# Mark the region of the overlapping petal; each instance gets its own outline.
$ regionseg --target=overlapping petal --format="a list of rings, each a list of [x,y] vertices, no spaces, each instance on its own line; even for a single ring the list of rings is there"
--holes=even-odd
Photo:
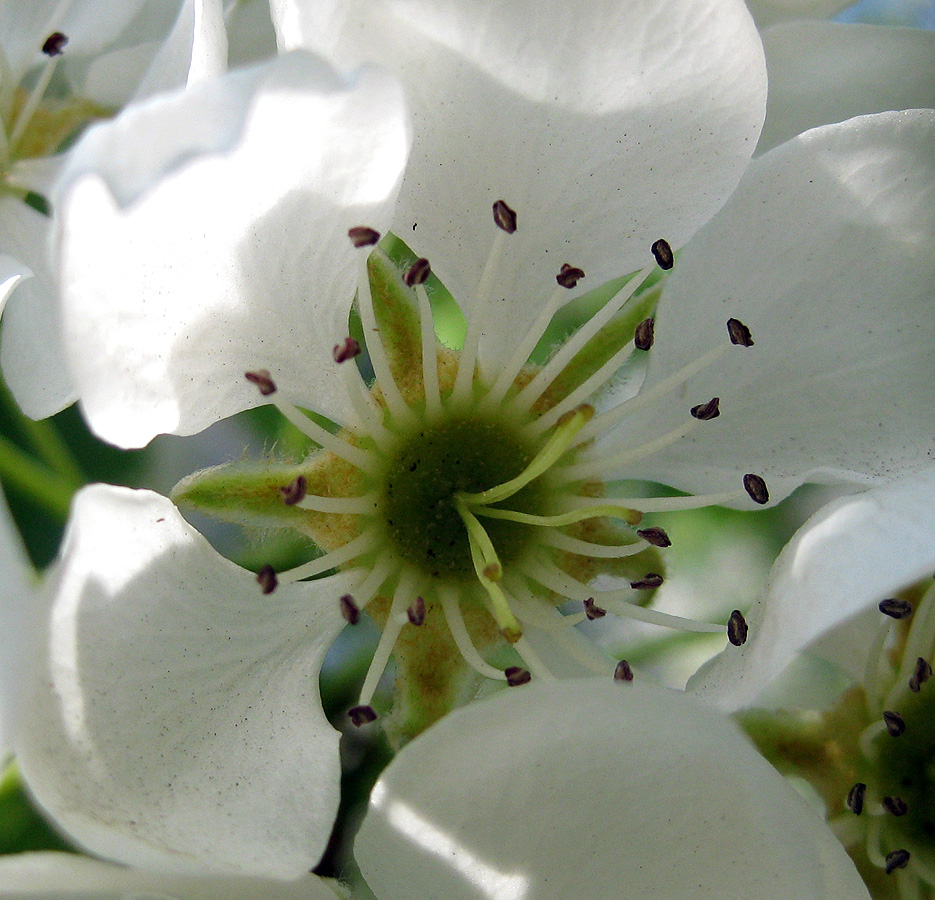
[[[338,733],[326,722],[318,694],[318,669],[343,623],[336,600],[347,587],[344,575],[315,583],[284,586],[264,597],[252,575],[222,558],[181,518],[170,501],[151,493],[94,485],[78,495],[61,559],[46,589],[51,605],[31,660],[26,698],[32,712],[20,730],[15,747],[24,775],[39,801],[77,842],[99,855],[171,872],[240,872],[277,878],[297,878],[315,863],[326,845],[338,801]]]
[[[632,0],[628,3],[556,0],[486,0],[469,4],[415,0],[345,4],[285,0],[274,7],[282,46],[306,46],[333,55],[343,66],[373,60],[397,73],[406,87],[414,122],[413,152],[400,196],[395,228],[423,253],[466,311],[475,303],[478,281],[495,234],[489,220],[491,204],[502,197],[519,212],[519,231],[508,240],[495,288],[496,304],[482,342],[482,357],[495,362],[511,345],[554,288],[554,277],[563,262],[582,267],[591,286],[650,263],[649,246],[660,236],[679,246],[725,202],[751,156],[764,116],[766,84],[761,44],[743,3],[720,0]]]
[[[596,900],[626,897],[768,900],[870,897],[851,861],[818,816],[725,718],[686,696],[652,686],[585,679],[520,687],[454,712],[402,750],[379,780],[355,848],[363,873],[380,900],[408,900],[417,881],[420,896],[462,900],[562,900],[578,896]]]
[[[629,418],[606,441],[615,448],[635,445],[687,422],[689,406],[720,396],[720,418],[702,424],[681,441],[617,474],[658,480],[692,492],[738,487],[741,474],[753,471],[765,477],[775,501],[804,481],[880,482],[928,464],[924,449],[931,445],[930,413],[935,397],[935,320],[926,314],[935,286],[935,110],[917,110],[862,117],[810,131],[755,161],[728,205],[686,248],[665,288],[656,319],[656,335],[644,392],[726,340],[726,320],[735,315],[752,329],[754,347],[730,347],[725,356],[659,402]]]
[[[754,605],[749,614],[750,638],[742,648],[729,648],[700,672],[689,685],[695,693],[732,710],[751,704],[762,689],[785,668],[796,652],[890,594],[923,578],[930,578],[935,568],[935,471],[930,466],[925,471],[864,493],[834,501],[812,516],[783,550],[772,569],[765,595]]]
[[[792,22],[767,29],[762,35],[769,76],[769,92],[766,120],[756,151],[761,154],[810,128],[842,121],[852,117],[890,110],[935,107],[935,33],[918,29],[825,22]]]
[[[279,882],[250,878],[223,878],[171,876],[159,875],[121,867],[72,854],[56,853],[29,853],[0,857],[0,882],[4,897],[27,900],[124,900],[229,900],[335,900],[336,894],[319,878],[310,874],[293,882]]]
[[[406,158],[408,139],[401,94],[390,78],[368,69],[348,83],[309,55],[297,53],[140,106],[89,133],[79,150],[59,201],[59,239],[64,329],[70,364],[89,423],[102,437],[124,446],[141,446],[159,432],[191,433],[261,400],[243,372],[268,367],[282,388],[323,413],[342,420],[348,402],[330,353],[345,333],[357,272],[346,230],[356,224],[385,225]]]

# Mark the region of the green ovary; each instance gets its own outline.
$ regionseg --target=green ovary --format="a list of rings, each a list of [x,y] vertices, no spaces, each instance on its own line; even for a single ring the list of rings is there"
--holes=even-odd
[[[433,578],[476,579],[467,531],[455,505],[454,494],[481,492],[518,476],[534,457],[536,449],[518,438],[514,429],[496,419],[467,416],[448,420],[436,425],[424,425],[400,443],[400,448],[386,468],[383,478],[383,517],[389,537],[401,557]],[[534,529],[510,521],[487,519],[483,524],[503,564],[516,560],[529,542]],[[547,489],[539,479],[512,496],[508,502],[511,509],[540,514],[544,511]]]

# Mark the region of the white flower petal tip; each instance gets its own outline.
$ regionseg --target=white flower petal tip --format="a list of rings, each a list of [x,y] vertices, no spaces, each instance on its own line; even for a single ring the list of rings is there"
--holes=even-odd
[[[575,680],[516,688],[456,711],[406,747],[386,770],[374,790],[368,815],[357,840],[356,853],[367,881],[381,900],[409,900],[416,884],[421,894],[456,900],[565,900],[569,897],[611,900],[626,896],[671,900],[722,900],[726,897],[762,900],[869,898],[855,867],[829,829],[729,721],[686,696],[648,685]]]
[[[757,344],[726,367],[708,368],[687,383],[691,395],[721,397],[719,427],[700,431],[656,456],[636,474],[690,491],[732,484],[743,464],[754,459],[776,502],[804,481],[873,484],[892,480],[899,472],[924,467],[932,440],[927,420],[935,400],[935,320],[921,312],[929,307],[935,283],[935,110],[912,110],[869,115],[809,131],[754,161],[729,202],[684,250],[663,292],[655,322],[656,338],[643,393],[699,357],[718,339],[723,320],[738,310]],[[672,395],[609,438],[616,444],[648,429],[672,427],[681,413]]]
[[[70,364],[90,426],[102,437],[123,446],[142,446],[160,432],[191,433],[259,401],[242,375],[262,362],[285,372],[281,386],[298,390],[315,384],[317,408],[335,418],[346,412],[341,379],[326,372],[333,345],[344,335],[357,272],[346,230],[364,220],[385,227],[408,154],[409,137],[401,91],[389,76],[367,68],[348,84],[318,59],[297,52],[262,66],[201,84],[181,94],[154,99],[93,130],[76,149],[56,205],[60,212],[57,252],[61,274],[63,320],[70,337]]]
[[[796,653],[823,635],[901,589],[935,572],[935,469],[929,469],[891,484],[832,502],[808,520],[785,547],[772,568],[765,596],[755,604],[749,615],[750,638],[742,648],[730,647],[710,662],[689,682],[692,693],[733,710],[752,705],[766,686],[785,669]]]
[[[261,595],[254,576],[220,557],[179,515],[170,502],[154,494],[98,485],[78,493],[60,561],[47,586],[53,599],[25,696],[32,714],[25,718],[15,747],[26,780],[39,801],[77,842],[99,855],[130,864],[176,873],[215,872],[295,879],[314,865],[327,843],[338,802],[338,733],[329,725],[318,699],[318,672],[326,652],[344,623],[333,600],[347,589],[343,577],[281,588],[271,597]]]
[[[325,881],[313,875],[307,875],[294,881],[282,882],[244,877],[167,876],[126,868],[73,854],[44,852],[10,855],[0,857],[0,880],[4,897],[8,900],[50,900],[53,896],[57,900],[260,900],[336,900],[336,894]]]

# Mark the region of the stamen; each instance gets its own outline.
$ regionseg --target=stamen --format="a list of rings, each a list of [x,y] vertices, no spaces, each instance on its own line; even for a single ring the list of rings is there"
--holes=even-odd
[[[884,869],[887,876],[898,869],[902,869],[907,866],[911,856],[908,850],[901,848],[888,853],[885,858],[885,865]]]
[[[882,620],[869,647],[864,669],[863,686],[867,697],[873,701],[879,702],[885,694],[881,689],[883,683],[890,684],[890,679],[882,677],[883,670],[889,666],[884,649],[886,642],[891,630],[892,617]]]
[[[527,638],[524,636],[514,643],[514,648],[528,668],[530,673],[541,679],[550,680],[554,680],[555,677],[538,656]]]
[[[424,598],[419,595],[407,609],[407,618],[411,624],[418,627],[424,624],[426,613],[426,606]]]
[[[621,659],[616,666],[613,677],[615,681],[622,682],[632,682],[634,679],[634,674],[630,665],[626,659]]]
[[[925,660],[918,656],[913,674],[910,679],[908,685],[911,691],[917,693],[921,690],[921,685],[931,679],[933,672],[932,666]]]
[[[378,537],[369,531],[365,531],[341,547],[329,552],[318,558],[288,571],[282,575],[290,584],[322,573],[352,560],[359,556],[372,550],[378,541]]]
[[[342,366],[340,370],[345,383],[347,395],[362,427],[367,434],[380,448],[385,450],[393,444],[393,437],[383,424],[384,411],[380,406],[364,382],[357,366]]]
[[[714,397],[706,403],[692,407],[690,411],[692,417],[701,421],[708,421],[717,417],[720,415],[719,408],[719,397]]]
[[[369,454],[340,437],[329,432],[292,403],[277,394],[277,399],[272,402],[282,415],[309,439],[363,471],[372,472],[375,466],[375,461]]]
[[[648,573],[640,579],[630,582],[631,589],[636,590],[640,590],[655,589],[662,585],[664,580],[662,576],[656,573]]]
[[[11,153],[15,155],[19,143],[44,96],[57,66],[60,56],[56,53],[48,53],[47,60],[37,80],[26,101],[21,108],[9,134],[9,148]],[[63,40],[59,41],[54,32],[45,43],[52,41],[52,47],[59,42],[62,50],[67,42],[65,35],[58,35]]]
[[[398,583],[384,628],[362,686],[359,701],[360,706],[369,704],[387,665],[402,627],[408,620],[406,613],[406,599],[414,593],[415,579],[412,574],[404,570]]]
[[[580,540],[548,526],[540,529],[538,540],[539,544],[546,544],[578,555],[596,558],[622,558],[644,552],[651,542],[642,540],[626,545],[606,545]],[[669,546],[660,543],[655,546]]]
[[[466,333],[461,353],[458,360],[458,368],[452,393],[452,400],[459,403],[466,401],[470,394],[470,387],[473,380],[478,349],[484,323],[487,319],[486,312],[490,303],[495,275],[498,268],[507,236],[516,232],[516,215],[503,200],[498,200],[493,206],[493,214],[498,230],[479,282],[476,301],[469,314]]]
[[[908,807],[905,801],[901,797],[884,796],[881,801],[884,809],[889,813],[896,817],[904,816],[908,811]]]
[[[568,289],[572,289],[577,286],[578,281],[584,278],[585,274],[583,270],[572,266],[566,263],[562,265],[560,272],[556,277],[557,283],[563,288]]]
[[[696,509],[733,502],[746,496],[746,492],[735,491],[712,494],[665,497],[607,498],[613,502],[602,505],[608,509],[612,508],[634,510],[643,513],[653,513]],[[567,505],[586,507],[591,498],[571,498]],[[601,512],[596,515],[608,514],[620,516],[620,513]],[[596,504],[593,508],[598,509]]]
[[[315,495],[307,495],[295,504],[300,508],[314,511],[347,515],[365,515],[373,513],[378,507],[376,496],[372,494],[356,497],[326,497]]]
[[[627,358],[632,355],[632,346],[628,343],[616,353],[595,372],[559,403],[539,417],[535,419],[525,428],[525,432],[533,438],[543,433],[568,412],[596,393],[620,368]]]
[[[659,239],[652,244],[651,251],[659,267],[664,270],[672,270],[674,263],[674,255],[671,246],[663,239]]]
[[[638,273],[623,286],[621,290],[571,336],[527,385],[521,389],[511,403],[511,407],[518,412],[528,411],[567,365],[624,305],[652,271],[651,266]]]
[[[732,344],[747,347],[753,346],[754,342],[752,339],[750,329],[736,318],[730,318],[727,322],[728,333]]]
[[[361,260],[361,274],[358,280],[358,306],[366,345],[368,349],[376,380],[380,387],[389,412],[403,422],[412,424],[415,420],[414,414],[402,396],[391,371],[376,319],[371,290],[366,255]]]
[[[493,215],[494,221],[498,228],[509,234],[513,234],[517,229],[517,213],[512,209],[502,200],[498,200],[493,205]]]
[[[42,53],[50,57],[53,57],[62,55],[69,39],[65,34],[59,31],[55,31],[47,37],[42,46]]]
[[[547,303],[543,305],[535,321],[528,329],[507,362],[502,368],[493,386],[482,402],[482,408],[492,408],[502,401],[518,374],[526,363],[558,309],[566,302],[566,290],[560,287],[553,292]]]
[[[256,573],[256,582],[260,585],[263,595],[268,595],[274,592],[278,585],[278,580],[277,575],[272,565],[266,564]]]
[[[336,363],[341,364],[360,355],[362,351],[359,343],[353,338],[348,335],[341,344],[334,345],[333,352],[333,358]]]
[[[519,686],[531,682],[531,673],[527,670],[518,666],[509,666],[504,671],[508,686]]]
[[[280,488],[285,504],[291,506],[295,505],[305,497],[307,492],[307,478],[303,475],[299,475],[294,481],[287,485]]]
[[[603,475],[612,468],[619,470],[641,459],[651,456],[686,436],[701,424],[698,419],[690,418],[682,425],[650,441],[630,449],[623,450],[609,456],[589,459],[581,463],[561,468],[562,478],[567,481],[576,481],[596,475]]]
[[[907,618],[911,616],[913,611],[913,607],[910,601],[897,598],[889,598],[881,601],[878,606],[881,613],[897,620]]]
[[[746,642],[748,634],[748,626],[743,616],[740,611],[735,609],[731,614],[728,621],[727,630],[728,639],[731,644],[735,646],[741,646]]]
[[[652,347],[654,340],[654,317],[649,317],[641,322],[636,328],[634,338],[634,343],[636,348],[643,351],[647,351]]]
[[[504,483],[479,493],[469,493],[459,492],[455,497],[472,506],[496,503],[509,498],[548,470],[560,459],[578,433],[594,415],[594,409],[589,405],[583,405],[565,416],[547,442],[519,475]]]
[[[666,548],[671,546],[671,541],[663,528],[656,526],[637,530],[637,535],[651,545],[661,548]]]
[[[360,705],[352,708],[348,711],[348,715],[355,727],[360,727],[365,724],[369,724],[377,719],[377,715],[374,709],[368,705]]]
[[[416,286],[416,293],[419,303],[424,394],[426,403],[426,411],[429,417],[439,417],[442,411],[441,396],[438,375],[438,366],[434,320],[429,299],[424,285],[420,284]]]
[[[387,578],[397,566],[391,551],[385,551],[369,569],[368,573],[362,582],[354,588],[357,602],[361,608],[365,607],[378,592]]]
[[[358,624],[360,616],[360,610],[353,598],[350,594],[344,594],[339,599],[340,608],[342,616],[348,624],[353,625]]]
[[[858,739],[858,745],[863,756],[867,759],[873,759],[875,755],[874,743],[878,737],[888,731],[886,723],[881,719],[872,722],[862,731]]]
[[[861,815],[864,805],[864,801],[867,785],[861,782],[857,782],[850,790],[847,796],[846,803],[848,809],[857,816]]]
[[[271,378],[269,370],[263,369],[259,370],[246,372],[245,376],[248,381],[258,387],[259,391],[262,396],[269,396],[276,392],[277,388],[276,384]]]
[[[587,619],[592,621],[604,617],[606,614],[606,610],[597,606],[594,601],[593,597],[584,599],[583,603],[584,609]]]
[[[906,727],[905,721],[901,715],[894,711],[888,710],[883,712],[883,719],[889,734],[893,737],[900,737],[905,733]]]
[[[598,416],[583,430],[578,439],[579,444],[598,434],[603,434],[634,412],[655,403],[659,399],[689,380],[696,374],[719,359],[728,349],[730,345],[726,343],[713,348],[694,361],[648,389],[642,390],[639,394]]]
[[[488,507],[478,507],[475,511],[477,516],[500,519],[526,524],[550,527],[559,527],[576,523],[591,518],[606,516],[614,516],[635,525],[639,523],[641,516],[631,508],[614,504],[594,504],[580,509],[554,515],[539,515],[504,509]]]
[[[743,482],[744,488],[752,500],[756,503],[761,505],[767,503],[769,499],[769,493],[765,481],[759,476],[755,474],[750,473],[743,475]]]
[[[724,626],[679,617],[653,609],[637,606],[628,601],[632,596],[632,588],[610,591],[595,591],[587,585],[571,577],[546,558],[542,558],[535,564],[527,562],[522,569],[531,579],[556,592],[571,599],[582,601],[591,597],[609,611],[619,616],[694,633],[723,633]]]
[[[459,599],[457,593],[450,589],[441,589],[439,593],[443,609],[450,632],[462,656],[469,665],[482,676],[495,680],[504,680],[504,673],[487,663],[474,646],[468,633],[460,609]]]
[[[380,233],[372,228],[363,226],[349,228],[348,235],[354,247],[359,248],[376,245],[380,239]]]
[[[431,266],[427,258],[418,258],[412,265],[403,276],[406,286],[413,287],[424,284],[431,273]]]

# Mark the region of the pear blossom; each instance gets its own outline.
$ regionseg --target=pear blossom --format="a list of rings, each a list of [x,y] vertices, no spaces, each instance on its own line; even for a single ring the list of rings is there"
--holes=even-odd
[[[636,896],[661,900],[738,898],[744,900],[870,897],[856,870],[821,819],[727,720],[686,695],[638,682],[624,684],[586,679],[525,686],[458,709],[402,750],[378,780],[354,850],[364,875],[379,900],[409,900],[416,880],[420,896],[467,900],[558,900],[576,895],[600,900]]]
[[[762,736],[780,765],[813,783],[824,798],[831,826],[864,869],[875,896],[928,897],[935,886],[935,849],[931,827],[931,664],[935,656],[935,468],[830,504],[805,523],[777,560],[766,592],[750,613],[751,640],[731,658],[719,657],[697,675],[690,688],[699,696],[730,710],[747,706],[751,733]],[[782,687],[800,653],[830,663],[849,689],[826,698],[815,711],[800,691]],[[778,714],[758,710],[771,695]],[[814,665],[805,671],[817,679],[821,670]]]
[[[935,281],[931,109],[879,114],[811,130],[751,163],[766,100],[759,37],[742,3],[661,0],[628,4],[487,4],[369,4],[365,10],[303,6],[298,44],[316,27],[341,66],[374,58],[401,79],[366,64],[347,78],[301,50],[133,108],[86,133],[59,185],[56,248],[68,364],[91,428],[119,446],[141,446],[159,433],[191,434],[224,417],[267,401],[322,448],[297,464],[273,459],[198,472],[175,488],[175,502],[239,522],[295,529],[315,540],[323,554],[289,571],[244,572],[216,555],[164,497],[98,486],[79,495],[61,560],[47,587],[48,620],[37,641],[29,717],[15,743],[24,773],[38,800],[78,843],[107,858],[176,871],[198,866],[288,879],[312,866],[326,843],[337,800],[337,737],[317,702],[315,678],[330,640],[366,607],[383,631],[350,721],[363,728],[378,715],[371,701],[391,654],[402,672],[399,729],[407,738],[479,690],[480,678],[514,688],[570,670],[630,678],[630,664],[597,654],[572,625],[608,614],[745,641],[747,624],[737,611],[726,625],[678,620],[644,604],[663,576],[649,565],[670,537],[641,518],[664,509],[773,503],[806,480],[884,481],[925,461],[933,380],[931,317],[921,315]],[[544,359],[533,352],[554,317],[586,278],[601,309]],[[432,303],[447,289],[466,313],[466,337],[457,351],[437,342]],[[618,497],[617,478],[649,478],[692,493],[686,497]],[[355,290],[363,348],[348,321]],[[355,361],[364,348],[374,377]]]
[[[141,100],[161,90],[178,87],[223,70],[226,52],[220,3],[212,0],[185,0],[183,4],[132,0],[117,4],[93,0],[31,0],[30,4],[4,3],[0,9],[0,57],[2,64],[0,94],[0,250],[24,270],[3,316],[5,337],[0,355],[6,381],[28,415],[43,419],[75,401],[75,394],[62,353],[52,274],[47,259],[51,223],[48,205],[54,183],[68,155],[62,148],[86,123],[112,115],[114,108],[132,99]]]

